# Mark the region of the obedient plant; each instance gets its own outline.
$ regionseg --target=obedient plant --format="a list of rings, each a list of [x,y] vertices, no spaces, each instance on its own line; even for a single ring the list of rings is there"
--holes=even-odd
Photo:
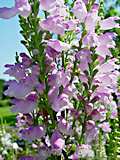
[[[117,117],[117,111],[118,105],[114,100],[114,95],[119,96],[118,84],[119,70],[118,60],[113,56],[111,50],[115,49],[115,39],[117,35],[111,29],[120,27],[118,23],[119,17],[111,17],[104,19],[101,15],[101,3],[96,3],[95,0],[78,0],[74,1],[62,0],[15,0],[15,5],[11,8],[0,8],[0,18],[6,19],[14,16],[18,14],[20,19],[21,33],[25,39],[21,41],[27,49],[29,53],[20,53],[20,55],[16,55],[16,60],[15,64],[9,64],[5,65],[6,69],[5,73],[14,78],[6,83],[8,87],[4,94],[12,98],[12,111],[18,113],[17,120],[17,125],[20,137],[31,144],[34,143],[36,145],[37,151],[35,155],[23,155],[21,160],[25,159],[42,160],[64,159],[65,160],[70,159],[74,160],[85,159],[107,159],[107,153],[105,148],[109,134],[112,130],[109,121]]]

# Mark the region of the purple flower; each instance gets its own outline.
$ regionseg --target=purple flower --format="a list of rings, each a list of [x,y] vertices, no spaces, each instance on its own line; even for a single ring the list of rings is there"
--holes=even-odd
[[[80,117],[81,111],[77,110],[73,108],[68,109],[70,110],[70,115],[74,117],[76,119],[78,119]]]
[[[57,88],[61,86],[65,87],[63,88],[67,87],[68,83],[69,85],[70,79],[71,77],[69,72],[68,71],[64,72],[63,70],[59,71],[54,70],[56,73],[51,74],[49,77],[49,85],[52,87],[53,86]]]
[[[12,17],[16,16],[16,15],[18,12],[17,8],[15,7],[10,8],[4,7],[2,8],[0,8],[0,18],[7,19],[11,18]]]
[[[19,98],[17,99],[21,98],[19,99],[24,99],[26,95],[27,95],[32,91],[32,87],[34,87],[30,84],[26,85],[26,84],[22,82],[18,83],[17,81],[13,80],[11,81],[9,81],[8,84],[9,84],[8,89],[3,93],[6,95],[12,97]]]
[[[119,107],[115,104],[117,103],[112,100],[110,100],[110,104],[109,104],[111,108],[110,109],[111,113],[110,118],[113,119],[117,118],[118,112],[117,107]]]
[[[79,0],[77,0],[76,2],[75,0],[74,6],[72,10],[74,14],[76,17],[77,18],[78,18],[80,23],[84,22],[87,15],[87,10],[85,5],[83,1]]]
[[[18,14],[24,17],[28,17],[31,12],[31,7],[28,1],[29,0],[15,0],[15,6],[10,8],[5,7],[1,8],[0,9],[0,18],[8,19],[17,15]]]
[[[107,97],[109,97],[110,96],[112,92],[116,92],[117,90],[116,91],[117,87],[117,77],[119,76],[119,72],[117,71],[118,67],[118,65],[116,63],[116,59],[112,58],[114,59],[111,59],[97,67],[98,71],[94,78],[94,84],[97,84],[98,86],[94,93],[94,95],[102,97],[99,99],[104,100],[105,95]]]
[[[75,152],[73,155],[69,156],[69,159],[75,160],[79,160],[79,156],[78,153]]]
[[[46,52],[47,56],[46,54],[47,61],[48,60],[52,63],[53,60],[55,60],[55,58],[59,57],[60,54],[56,46],[56,50],[52,45],[52,48],[49,44],[47,48],[46,47]],[[49,62],[48,65],[50,65]],[[56,45],[57,45],[57,44],[56,43]],[[59,47],[59,44],[58,45]]]
[[[104,57],[105,59],[107,55],[110,56],[111,56],[111,53],[109,49],[111,48],[115,48],[115,42],[113,40],[114,37],[115,39],[116,35],[115,33],[107,32],[107,33],[99,35],[97,38],[98,38],[98,40],[96,44],[97,44],[96,53],[99,54],[99,55]]]
[[[92,142],[98,138],[98,135],[99,131],[95,124],[96,123],[92,120],[90,120],[86,122],[86,126],[85,137],[86,143],[90,144]]]
[[[59,16],[51,16],[47,18],[47,19],[40,22],[40,28],[41,28],[48,31],[61,35],[64,35],[65,30],[63,24],[62,25],[63,18]]]
[[[108,99],[112,92],[112,89],[102,86],[98,87],[97,88],[93,94],[92,96],[97,97],[99,98],[99,102],[106,103],[107,99]]]
[[[86,74],[81,72],[80,77],[81,82],[83,82],[87,84],[88,82],[88,77],[85,75]]]
[[[74,106],[72,104],[69,100],[69,96],[63,93],[59,96],[57,98],[56,96],[52,104],[52,109],[56,112],[58,112],[66,109],[67,108],[71,108]]]
[[[58,128],[60,132],[66,135],[71,135],[72,133],[72,125],[69,124],[65,119],[61,117],[58,123]]]
[[[67,94],[70,98],[75,97],[73,98],[77,99],[77,94],[78,92],[76,86],[74,84],[68,85],[68,83],[64,89],[63,88],[63,93]],[[66,78],[66,80],[67,80],[67,79]]]
[[[99,66],[96,68],[100,71],[97,73],[97,77],[101,74],[111,73],[117,69],[119,69],[119,66],[116,64],[117,60],[118,59],[113,58],[107,61],[108,62],[103,63]]]
[[[90,130],[94,128],[95,126],[95,121],[91,120],[88,120],[86,123],[86,130]]]
[[[83,0],[83,1],[86,5],[89,1],[90,0]]]
[[[13,99],[12,102],[14,104],[12,110],[14,112],[18,112],[26,114],[27,113],[31,112],[35,109],[37,102],[37,98],[38,98],[36,93],[35,92],[31,92],[24,100],[18,99]]]
[[[18,63],[14,65],[10,65],[8,64],[4,66],[8,69],[5,72],[5,74],[9,74],[8,75],[13,77],[17,79],[18,80],[12,80],[7,82],[6,85],[8,85],[8,87],[6,91],[4,93],[5,95],[16,98],[17,99],[25,100],[26,96],[28,96],[32,90],[33,91],[39,84],[38,79],[39,72],[40,74],[40,69],[38,64],[33,64],[32,66],[32,61],[29,56],[28,57],[25,53],[21,53],[20,55],[22,59],[21,62]]]
[[[93,104],[92,103],[88,103],[85,107],[86,112],[89,116],[90,115],[93,109]]]
[[[66,20],[68,21],[64,21],[63,25],[64,25],[66,30],[68,31],[75,30],[77,29],[77,25],[79,21],[77,20]]]
[[[76,56],[77,60],[81,61],[80,62],[79,67],[81,70],[82,71],[88,70],[88,65],[91,61],[90,54],[91,56],[91,52],[88,50],[86,49],[81,50],[80,52],[76,53]]]
[[[39,85],[36,85],[36,89],[39,94],[43,94],[45,89],[45,85],[41,83],[37,84]]]
[[[109,49],[106,45],[100,45],[102,46],[98,46],[96,49],[96,53],[99,55],[104,57],[105,59],[106,56],[110,56],[111,58],[112,55]]]
[[[47,19],[41,21],[40,24],[40,29],[46,30],[50,32],[52,32],[59,35],[64,35],[65,31],[75,30],[77,26],[78,21],[76,20],[64,20],[64,14],[62,17],[61,14],[63,14],[64,11],[61,12],[63,13],[59,13],[59,11],[53,11],[56,13],[52,13],[48,18],[47,16]],[[62,41],[61,44],[63,43],[64,44]],[[58,41],[57,39],[56,41]],[[65,49],[65,46],[64,47]]]
[[[56,130],[57,131],[54,131],[50,140],[51,145],[53,153],[53,154],[58,153],[62,153],[61,152],[64,148],[65,144],[65,141],[60,133]],[[54,152],[55,152],[56,153],[54,153]]]
[[[39,139],[45,136],[45,130],[44,126],[40,125],[38,126],[32,126],[28,128],[24,129],[20,131],[20,134],[23,139],[30,141],[34,140]]]
[[[108,122],[102,122],[104,123],[99,124],[99,126],[103,131],[107,133],[111,132],[111,130],[110,126]]]
[[[70,45],[65,43],[58,40],[56,40],[50,39],[47,44],[48,46],[54,49],[58,52],[67,51],[69,48],[70,50]]]
[[[87,15],[85,19],[85,27],[88,32],[89,34],[89,32],[94,33],[95,31],[95,30],[97,23],[100,19],[100,16],[99,18],[98,13],[99,5],[94,5],[91,11],[87,13]]]
[[[63,3],[65,2],[63,0],[57,0],[57,4],[59,1],[59,4],[58,4],[53,8],[50,10],[49,11],[50,15],[54,15],[54,16],[58,15],[65,18],[66,17],[68,16],[67,7],[63,4],[61,2],[63,1]]]
[[[91,114],[93,120],[97,121],[99,121],[97,120],[102,121],[106,119],[106,113],[107,111],[104,106],[102,106],[98,109],[94,109]]]
[[[53,103],[55,99],[56,99],[59,94],[59,88],[54,86],[54,87],[49,90],[48,97],[50,103]]]
[[[119,24],[115,22],[117,21],[115,20],[120,20],[120,17],[116,17],[118,16],[114,17],[110,17],[100,21],[99,24],[100,22],[100,26],[102,30],[108,30],[114,28],[120,28]]]
[[[27,53],[20,53],[20,57],[22,58],[22,64],[25,68],[29,67],[32,63],[32,61],[28,55],[25,54]]]
[[[111,112],[111,114],[110,118],[113,119],[117,118],[118,114],[117,108],[113,108]]]
[[[31,77],[33,77],[34,78],[35,76],[37,79],[40,73],[40,68],[38,64],[34,64],[30,67],[31,71]]]
[[[48,11],[54,7],[56,6],[56,0],[40,0],[40,4],[42,9]]]
[[[61,86],[61,84],[64,88],[67,87],[70,81],[71,76],[69,71],[65,71],[61,70],[62,71],[58,71],[57,74],[56,83],[57,81],[58,86]]]
[[[4,66],[8,69],[4,72],[4,74],[8,74],[8,75],[13,77],[17,79],[18,80],[18,84],[23,83],[24,83],[25,86],[26,84],[26,87],[32,85],[30,86],[34,86],[38,81],[36,80],[38,79],[37,76],[39,75],[40,71],[39,65],[37,64],[32,64],[32,59],[30,59],[30,57],[24,53],[22,53],[20,54],[21,58],[21,62],[17,63],[13,65],[8,64]]]
[[[4,66],[8,69],[4,72],[4,74],[8,74],[8,75],[13,77],[17,79],[18,80],[20,80],[24,78],[25,76],[26,78],[26,71],[24,67],[20,64],[10,65],[11,64],[7,64]]]
[[[104,45],[104,44],[109,48],[114,48],[115,46],[115,42],[113,41],[114,37],[115,39],[117,35],[115,33],[111,32],[107,32],[107,33],[102,34],[98,36],[98,43],[97,41],[98,45]]]
[[[98,39],[96,33],[89,33],[87,34],[83,37],[82,42],[83,46],[91,47],[95,47],[98,41]]]
[[[66,7],[64,4],[64,0],[40,0],[40,4],[42,9],[48,12],[49,12],[50,15],[56,15],[63,16],[67,16]]]

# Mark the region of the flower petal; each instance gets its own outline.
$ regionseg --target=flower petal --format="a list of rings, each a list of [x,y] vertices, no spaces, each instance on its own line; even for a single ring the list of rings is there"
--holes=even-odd
[[[4,7],[2,8],[0,8],[0,18],[7,19],[11,18],[12,17],[16,16],[16,15],[18,12],[17,8],[15,7],[10,8]]]

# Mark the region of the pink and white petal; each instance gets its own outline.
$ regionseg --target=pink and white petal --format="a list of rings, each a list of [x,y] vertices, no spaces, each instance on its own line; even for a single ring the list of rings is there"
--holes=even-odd
[[[40,0],[40,5],[43,10],[47,11],[53,8],[56,4],[56,0]]]
[[[120,28],[120,26],[116,21],[116,20],[120,20],[120,17],[110,17],[105,19],[101,21],[100,20],[100,25],[102,30],[107,30],[115,28]]]
[[[27,5],[23,5],[21,8],[18,8],[19,14],[24,17],[26,18],[30,15],[31,11],[31,6],[29,4],[25,4]]]
[[[112,55],[109,49],[106,45],[100,45],[102,46],[98,46],[96,49],[96,53],[101,56],[105,58],[108,54],[108,56],[112,56]]]

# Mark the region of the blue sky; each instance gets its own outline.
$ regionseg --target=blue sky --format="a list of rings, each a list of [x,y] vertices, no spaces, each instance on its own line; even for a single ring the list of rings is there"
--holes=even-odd
[[[7,79],[9,78],[5,75],[3,73],[5,69],[4,66],[4,64],[9,63],[13,63],[15,58],[15,55],[16,51],[19,52],[21,52],[25,50],[22,44],[20,44],[20,41],[22,38],[19,33],[20,28],[19,27],[18,18],[17,16],[8,20],[6,20],[0,19],[0,79],[2,78]],[[6,7],[4,6],[11,7],[13,4],[14,6],[14,0],[0,0],[0,7]]]

